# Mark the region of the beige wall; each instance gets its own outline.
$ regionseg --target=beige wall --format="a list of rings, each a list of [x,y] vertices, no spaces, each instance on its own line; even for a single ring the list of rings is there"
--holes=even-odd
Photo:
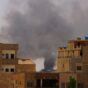
[[[8,74],[0,73],[0,88],[25,88],[25,74],[21,73],[13,74]]]
[[[16,65],[16,72],[35,72],[36,71],[35,64],[27,64],[29,65],[25,64],[24,65],[22,64],[18,64],[20,65]]]
[[[58,59],[57,65],[58,63],[57,67],[57,71],[60,72],[69,72],[70,70],[70,66],[69,59],[63,59],[65,58],[61,59]]]

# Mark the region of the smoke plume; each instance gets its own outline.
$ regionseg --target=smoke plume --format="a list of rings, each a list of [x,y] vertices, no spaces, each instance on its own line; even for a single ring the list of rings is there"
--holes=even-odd
[[[58,46],[62,46],[60,45],[65,44],[66,41],[72,37],[73,31],[72,33],[72,28],[67,22],[67,21],[62,18],[59,14],[60,11],[57,11],[55,5],[50,1],[52,0],[11,0],[8,13],[6,17],[7,25],[7,26],[3,29],[7,31],[6,37],[9,42],[18,43],[20,45],[20,49],[19,56],[24,57],[33,57],[35,58],[40,57],[44,57],[45,59],[45,68],[50,67],[48,68],[52,68],[54,66],[55,62],[56,55]]]

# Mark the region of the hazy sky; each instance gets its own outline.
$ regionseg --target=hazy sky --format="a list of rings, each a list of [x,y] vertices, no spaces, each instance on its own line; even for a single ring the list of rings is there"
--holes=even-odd
[[[1,28],[4,22],[4,17],[6,14],[7,9],[8,5],[8,1],[10,0],[0,0],[0,30],[1,32]]]
[[[88,0],[49,0],[52,1],[53,4],[55,4],[57,12],[59,9],[59,15],[64,16],[62,17],[68,21],[69,22],[73,22],[71,23],[75,25],[72,26],[76,26],[76,30],[75,28],[76,31],[75,34],[77,35],[78,33],[79,37],[81,35],[85,35],[87,32],[87,28],[83,28],[86,26],[87,26],[86,20],[87,22],[88,18],[87,19],[88,12]],[[0,28],[4,22],[3,18],[5,15],[5,14],[8,9],[7,10],[8,5],[11,5],[7,3],[10,3],[11,1],[15,1],[15,0],[0,0]],[[16,1],[20,1],[21,0],[17,0]],[[82,21],[83,18],[83,22],[79,22]],[[24,0],[23,0],[21,1],[26,1]],[[77,22],[76,23],[76,24],[73,23]],[[79,31],[80,29],[80,33]],[[80,26],[77,26],[78,25]]]

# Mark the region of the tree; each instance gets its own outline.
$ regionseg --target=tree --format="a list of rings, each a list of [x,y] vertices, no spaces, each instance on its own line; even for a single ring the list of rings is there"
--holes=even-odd
[[[76,82],[75,78],[71,77],[68,79],[70,80],[69,84],[69,88],[76,88]]]

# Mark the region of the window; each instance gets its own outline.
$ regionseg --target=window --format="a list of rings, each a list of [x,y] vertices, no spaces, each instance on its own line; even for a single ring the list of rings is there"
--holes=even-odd
[[[15,55],[13,54],[11,54],[11,59],[14,59],[15,57]]]
[[[78,83],[77,86],[77,88],[84,88],[84,87],[83,83]]]
[[[9,54],[6,54],[6,59],[10,58],[9,57]]]
[[[9,69],[7,68],[6,67],[5,72],[9,72]]]
[[[10,72],[14,72],[15,71],[14,68],[9,69],[12,71]]]
[[[82,44],[78,43],[78,47],[82,46],[80,45]]]
[[[80,52],[80,56],[84,55],[83,54],[82,49]]]
[[[82,70],[82,66],[77,66],[77,71],[81,71]]]

